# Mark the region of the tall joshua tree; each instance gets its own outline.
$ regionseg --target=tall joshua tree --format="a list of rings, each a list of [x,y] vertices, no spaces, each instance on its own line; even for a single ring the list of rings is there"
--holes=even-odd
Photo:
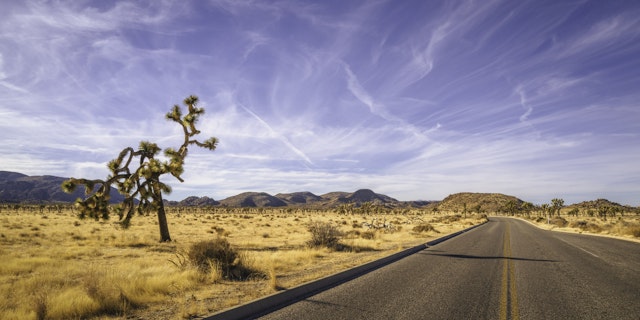
[[[214,151],[218,143],[217,138],[213,137],[203,142],[198,141],[194,137],[200,133],[195,126],[200,116],[204,113],[204,109],[197,107],[198,97],[191,95],[184,100],[184,104],[188,109],[188,113],[184,116],[180,106],[176,105],[166,115],[167,119],[177,123],[183,128],[184,140],[179,149],[169,148],[163,150],[167,160],[163,161],[155,158],[161,150],[157,144],[146,141],[141,141],[138,150],[129,147],[122,150],[117,158],[108,163],[110,173],[105,180],[95,179],[95,180],[71,178],[63,182],[62,189],[68,193],[73,192],[78,185],[85,185],[86,199],[77,198],[75,205],[78,209],[80,218],[108,219],[111,213],[115,212],[119,217],[119,223],[125,228],[129,227],[131,219],[136,212],[140,214],[151,212],[156,212],[160,231],[160,242],[171,241],[162,196],[171,192],[171,188],[159,180],[162,175],[170,174],[181,182],[185,182],[180,176],[183,172],[184,159],[187,155],[189,146],[194,145]],[[111,209],[108,204],[112,185],[125,197],[123,201]],[[137,164],[137,168],[129,168]],[[134,161],[135,157],[140,160]]]
[[[564,206],[564,200],[560,198],[555,198],[551,200],[552,204],[551,203],[552,216],[554,213],[558,216],[560,216],[560,211]]]

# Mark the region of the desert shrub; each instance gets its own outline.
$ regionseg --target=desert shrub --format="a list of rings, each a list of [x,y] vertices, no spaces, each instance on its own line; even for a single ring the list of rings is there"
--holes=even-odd
[[[461,220],[462,216],[458,214],[454,215],[451,215],[443,216],[432,219],[431,223],[432,222],[437,223],[452,223]]]
[[[573,222],[569,224],[569,227],[581,229],[580,230],[591,232],[598,233],[603,231],[602,227],[596,224],[586,221],[582,220],[578,220]]]
[[[360,234],[360,237],[363,239],[371,240],[376,238],[376,233],[373,231],[365,231]]]
[[[561,217],[555,217],[550,220],[550,224],[552,224],[558,227],[564,227],[568,225],[568,221],[565,219]]]
[[[307,243],[309,247],[325,247],[335,249],[338,245],[339,240],[342,235],[341,231],[335,226],[333,224],[326,222],[313,222],[308,225],[308,230],[311,234],[311,239]]]
[[[259,273],[246,266],[243,262],[242,255],[231,246],[227,239],[223,238],[215,238],[217,239],[200,241],[193,244],[190,248],[188,254],[188,258],[191,264],[203,273],[211,272],[213,267],[217,269],[221,272],[222,277],[232,280],[245,280]]]
[[[640,238],[640,226],[636,225],[634,226],[629,226],[625,229],[625,233],[634,236],[632,237]]]
[[[350,230],[345,232],[341,235],[345,238],[356,238],[360,237],[361,233],[359,230]]]
[[[584,229],[588,224],[588,222],[583,220],[578,220],[570,223],[569,227],[574,228]]]
[[[434,231],[432,232],[438,232],[431,224],[427,223],[423,223],[413,227],[412,231],[418,233]]]

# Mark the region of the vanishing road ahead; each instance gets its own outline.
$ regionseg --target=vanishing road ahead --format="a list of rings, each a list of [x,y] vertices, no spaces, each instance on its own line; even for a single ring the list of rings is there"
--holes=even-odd
[[[506,218],[491,218],[490,222],[473,230],[367,274],[267,315],[263,319],[617,319],[640,319],[640,244],[614,239],[541,230],[521,220]]]

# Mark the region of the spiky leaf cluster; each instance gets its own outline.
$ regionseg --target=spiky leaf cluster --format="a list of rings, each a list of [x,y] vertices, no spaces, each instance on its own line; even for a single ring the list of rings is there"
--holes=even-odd
[[[162,149],[157,144],[146,141],[141,141],[137,151],[130,147],[123,149],[117,158],[108,162],[107,166],[110,171],[109,175],[105,180],[69,179],[63,182],[62,189],[66,192],[71,193],[80,185],[85,185],[86,199],[77,199],[75,204],[81,218],[89,217],[97,219],[108,219],[111,212],[116,213],[122,226],[128,228],[131,219],[135,213],[142,214],[157,211],[162,204],[162,194],[168,194],[172,191],[170,186],[160,181],[160,177],[165,174],[170,174],[183,183],[181,176],[184,171],[184,160],[188,153],[188,147],[193,144],[214,151],[218,142],[217,138],[213,137],[202,142],[191,138],[200,133],[195,126],[200,116],[204,113],[204,109],[197,107],[198,97],[191,95],[183,101],[189,113],[183,114],[180,106],[176,105],[166,115],[167,119],[177,123],[183,128],[184,140],[179,148],[168,148],[164,150],[165,161],[156,158]],[[125,197],[123,201],[110,209],[109,204],[111,187],[115,187],[117,191]],[[130,168],[133,163],[139,164],[136,169]]]

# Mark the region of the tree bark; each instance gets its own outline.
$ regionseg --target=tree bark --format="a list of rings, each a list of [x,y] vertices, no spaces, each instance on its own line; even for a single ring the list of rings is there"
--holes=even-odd
[[[170,242],[171,240],[166,215],[164,208],[164,204],[161,196],[159,199],[155,199],[154,201],[158,201],[158,210],[157,214],[158,218],[158,223],[160,231],[160,242]]]

